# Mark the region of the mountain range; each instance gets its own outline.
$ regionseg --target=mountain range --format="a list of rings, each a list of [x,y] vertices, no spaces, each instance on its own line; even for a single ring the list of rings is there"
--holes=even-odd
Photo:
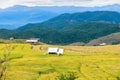
[[[69,44],[77,42],[86,43],[88,43],[95,39],[97,39],[101,37],[106,36],[111,34],[120,32],[120,14],[119,12],[107,11],[91,11],[93,12],[88,11],[86,12],[69,13],[65,13],[50,19],[40,23],[30,23],[13,30],[1,29],[0,32],[0,38],[7,38],[14,37],[18,39],[38,38],[40,38],[41,41],[50,44]]]
[[[3,9],[0,9],[0,28],[10,29],[14,29],[26,24],[31,23],[38,23],[43,22],[59,15],[65,13],[74,13],[79,12],[94,11],[113,11],[120,12],[120,5],[116,4],[112,5],[110,5],[99,7],[88,7],[72,6],[37,6],[31,7],[18,5],[11,7]]]

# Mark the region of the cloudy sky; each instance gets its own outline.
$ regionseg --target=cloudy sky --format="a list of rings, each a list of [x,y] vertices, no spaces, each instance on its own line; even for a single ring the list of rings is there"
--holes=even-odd
[[[4,8],[15,5],[20,5],[35,6],[54,6],[52,5],[57,6],[61,6],[65,5],[68,6],[66,5],[79,6],[100,6],[107,5],[116,4],[120,4],[120,0],[0,0],[0,8]]]

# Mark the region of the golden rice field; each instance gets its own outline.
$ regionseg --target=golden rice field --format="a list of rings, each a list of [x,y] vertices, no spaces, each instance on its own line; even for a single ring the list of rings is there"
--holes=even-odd
[[[116,45],[100,46],[61,46],[43,45],[39,45],[33,46],[29,44],[0,44],[0,56],[3,57],[3,54],[7,54],[9,50],[10,54],[9,58],[10,58],[9,64],[7,68],[6,75],[6,80],[120,80],[120,45]],[[53,55],[46,54],[46,51],[49,46],[53,47],[57,47],[64,48],[65,50],[64,55],[61,56]]]

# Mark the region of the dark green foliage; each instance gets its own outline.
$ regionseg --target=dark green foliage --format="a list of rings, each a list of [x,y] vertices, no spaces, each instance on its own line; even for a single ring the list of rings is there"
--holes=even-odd
[[[115,77],[118,79],[116,80],[120,80],[120,77]]]
[[[31,46],[31,50],[32,49],[35,47]]]
[[[62,73],[58,75],[56,80],[75,80],[77,78],[75,74],[76,73],[70,72],[66,73],[62,74]]]
[[[4,36],[0,36],[2,38],[9,38],[9,36],[15,36],[17,38],[31,38],[33,37],[40,38],[41,41],[46,43],[53,44],[67,44],[75,42],[85,42],[85,43],[90,41],[90,40],[98,38],[104,36],[108,35],[112,33],[119,32],[120,30],[119,25],[115,24],[95,22],[86,22],[84,23],[77,25],[79,26],[74,26],[71,28],[60,30],[61,29],[54,30],[56,29],[47,29],[49,28],[44,29],[40,28],[42,29],[35,29],[35,28],[31,30],[16,32],[15,33],[16,34],[11,34],[15,32],[13,32],[8,34],[7,35],[7,31],[6,34],[2,34],[2,33],[0,34]]]
[[[45,28],[47,29],[43,28],[45,29],[41,28],[42,29],[38,28],[34,28],[32,31],[31,29],[26,31],[22,31],[15,34],[14,35],[15,37],[20,38],[28,38],[35,37],[40,38],[41,41],[46,43],[53,44],[67,44],[75,42],[85,42],[85,43],[90,41],[90,40],[98,38],[102,36],[106,36],[107,35],[115,32],[119,32],[120,30],[119,25],[115,24],[108,23],[96,22],[84,22],[86,23],[82,23],[78,25],[75,24],[73,27],[64,29],[59,29]]]

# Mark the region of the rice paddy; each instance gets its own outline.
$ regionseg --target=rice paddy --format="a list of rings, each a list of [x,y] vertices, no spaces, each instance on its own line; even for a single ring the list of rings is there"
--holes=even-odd
[[[10,59],[9,64],[7,67],[6,76],[6,80],[120,80],[120,45],[116,45],[98,46],[66,46],[40,45],[21,44],[0,44],[0,53],[1,59],[5,53],[6,54],[10,53],[9,58]],[[55,47],[64,48],[65,51],[64,54],[65,55],[59,56],[55,54],[46,54],[48,46],[49,47]]]

